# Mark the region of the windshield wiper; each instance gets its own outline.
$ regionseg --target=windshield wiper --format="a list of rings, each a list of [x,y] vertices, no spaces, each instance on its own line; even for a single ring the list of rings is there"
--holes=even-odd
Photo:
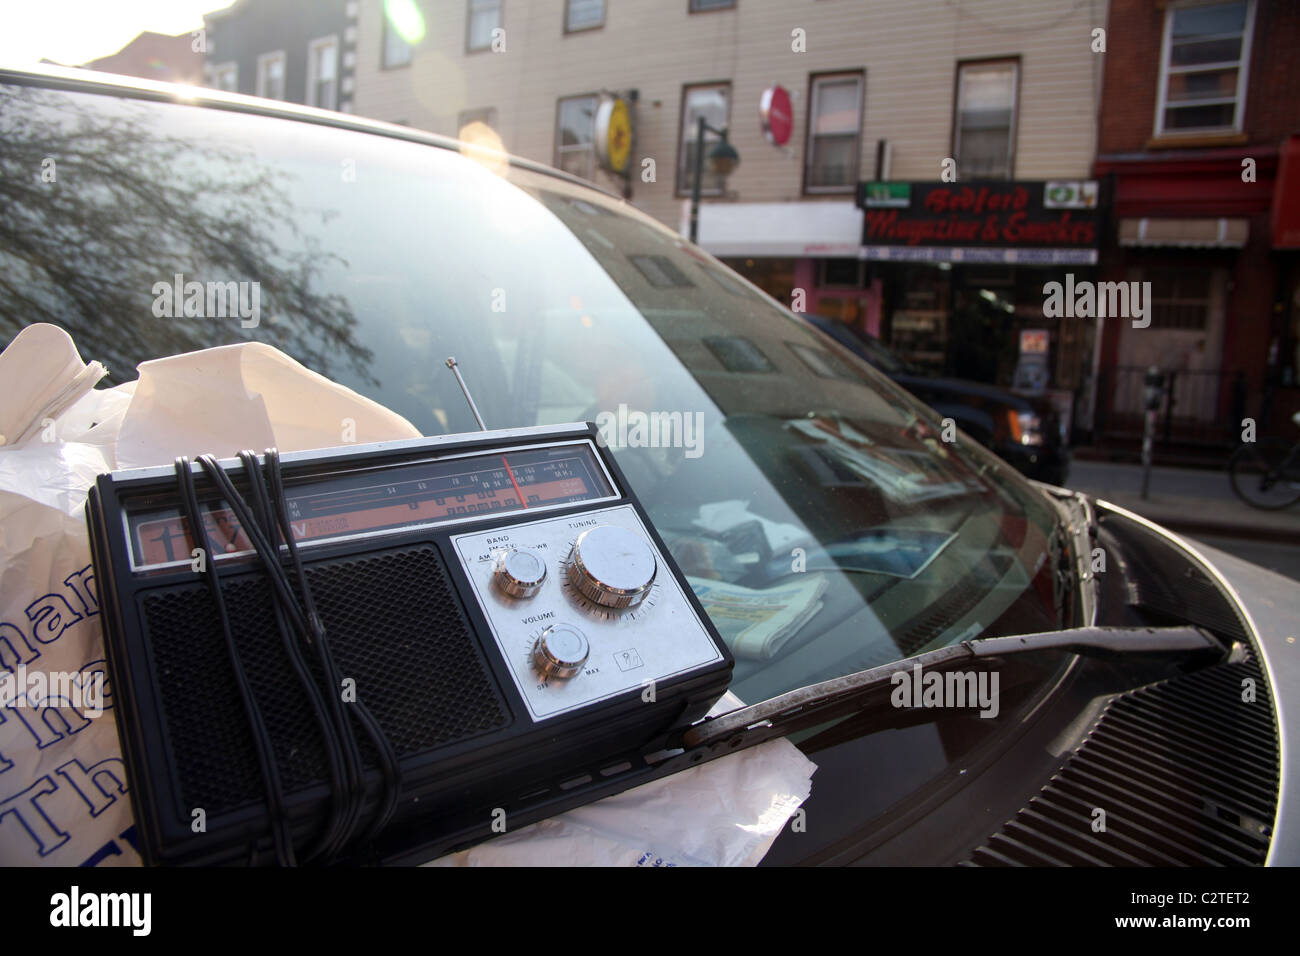
[[[688,754],[697,748],[738,750],[849,714],[857,714],[890,701],[884,692],[901,672],[910,676],[915,669],[941,673],[960,669],[987,670],[998,660],[1016,655],[1052,651],[1099,657],[1142,655],[1169,657],[1186,664],[1201,665],[1217,662],[1228,654],[1223,644],[1206,631],[1189,625],[1159,628],[1092,627],[972,640],[926,652],[899,661],[800,688],[762,702],[696,723],[684,733],[681,742]]]

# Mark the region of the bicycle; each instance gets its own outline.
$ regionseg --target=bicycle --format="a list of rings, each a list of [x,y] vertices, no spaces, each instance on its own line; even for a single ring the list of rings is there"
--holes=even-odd
[[[1246,504],[1261,510],[1282,510],[1300,501],[1300,441],[1290,445],[1284,439],[1266,438],[1259,441],[1244,443],[1234,451],[1227,464],[1231,487]],[[1300,411],[1293,416],[1293,420],[1300,427]]]

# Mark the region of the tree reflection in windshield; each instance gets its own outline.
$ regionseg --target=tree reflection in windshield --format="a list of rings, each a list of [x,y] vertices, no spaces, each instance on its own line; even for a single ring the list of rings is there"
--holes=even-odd
[[[149,358],[253,339],[281,348],[324,375],[346,368],[367,382],[372,353],[356,341],[354,312],[344,296],[319,291],[322,273],[347,265],[339,256],[324,250],[304,226],[308,214],[289,202],[288,172],[254,161],[252,151],[209,140],[198,142],[167,132],[167,107],[96,96],[92,104],[63,92],[0,85],[0,342],[7,341],[28,324],[44,321],[66,328],[84,353],[105,361],[115,382],[133,380],[135,365]],[[246,300],[254,282],[261,312],[256,326],[245,325],[233,304],[217,315],[161,317],[154,313],[156,283],[174,284],[178,275],[186,282],[242,284]]]

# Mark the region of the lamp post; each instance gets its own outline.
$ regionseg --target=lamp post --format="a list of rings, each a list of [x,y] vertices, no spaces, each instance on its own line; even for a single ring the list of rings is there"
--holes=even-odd
[[[704,139],[706,132],[713,132],[722,138],[709,152],[709,165],[710,171],[724,177],[730,174],[739,164],[740,158],[738,152],[727,142],[727,128],[718,129],[708,124],[703,116],[699,116],[697,122],[696,148],[694,157],[689,228],[689,240],[696,243],[698,236],[698,222],[704,154]]]

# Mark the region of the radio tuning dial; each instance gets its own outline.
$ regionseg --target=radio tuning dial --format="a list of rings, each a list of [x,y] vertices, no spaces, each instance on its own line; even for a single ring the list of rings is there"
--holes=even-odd
[[[566,624],[557,624],[546,629],[535,643],[533,654],[534,664],[545,677],[570,678],[581,670],[589,655],[590,647],[585,635],[574,626]]]
[[[497,587],[506,594],[515,598],[530,598],[541,589],[547,575],[546,565],[543,559],[532,551],[512,549],[501,553],[496,560],[493,573],[493,579]]]
[[[587,599],[601,606],[616,609],[631,608],[641,603],[650,591],[657,571],[657,561],[647,542],[638,534],[618,526],[602,525],[583,532],[574,544],[569,560],[569,575],[572,585]]]

